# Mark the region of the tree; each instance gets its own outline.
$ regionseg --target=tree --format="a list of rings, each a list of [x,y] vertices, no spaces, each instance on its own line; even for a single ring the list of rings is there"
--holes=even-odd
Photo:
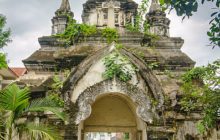
[[[214,47],[216,46],[220,47],[220,8],[220,0],[159,0],[160,3],[163,9],[170,9],[170,11],[174,9],[176,12],[178,16],[183,16],[183,19],[185,19],[185,17],[190,17],[195,13],[193,12],[197,12],[200,1],[202,5],[203,4],[206,2],[211,2],[215,3],[215,7],[211,8],[213,9],[213,13],[210,13],[211,18],[209,25],[210,23],[210,28],[208,32],[207,33],[208,36],[210,41],[210,45]]]
[[[4,28],[6,24],[6,20],[5,16],[4,16],[0,14],[0,49],[1,49],[5,46],[11,41],[9,37],[10,37],[10,29],[4,30]],[[7,66],[6,57],[4,53],[0,52],[0,69],[2,68],[6,68]]]
[[[200,110],[202,112],[203,118],[198,124],[198,128],[200,132],[204,132],[209,130],[215,126],[218,119],[218,117],[220,106],[220,60],[216,60],[213,64],[209,64],[208,66],[204,67],[197,67],[192,69],[183,75],[183,80],[182,78],[183,83],[182,88],[184,93],[180,103],[182,108],[181,109],[186,112],[196,111]]]
[[[0,96],[0,128],[1,132],[0,135],[0,139],[12,140],[16,136],[20,136],[25,135],[26,138],[33,139],[56,140],[60,138],[55,128],[52,127],[44,124],[38,123],[33,123],[26,121],[21,121],[21,118],[26,116],[29,112],[35,112],[50,111],[54,113],[55,115],[63,120],[65,120],[65,114],[61,111],[62,107],[58,104],[49,98],[46,97],[46,98],[34,100],[30,102],[30,92],[29,88],[26,87],[21,89],[15,84],[11,84],[1,91]]]

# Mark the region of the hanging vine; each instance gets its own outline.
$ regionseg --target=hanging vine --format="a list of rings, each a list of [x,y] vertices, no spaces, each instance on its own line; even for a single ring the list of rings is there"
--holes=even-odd
[[[148,24],[144,22],[145,18],[144,20],[145,13],[146,15],[148,8],[149,10],[149,0],[142,0],[140,6],[139,5],[139,10],[136,15],[135,18],[135,20],[133,25],[130,23],[126,24],[126,29],[132,32],[143,32],[145,31],[145,27],[147,27],[146,25]]]

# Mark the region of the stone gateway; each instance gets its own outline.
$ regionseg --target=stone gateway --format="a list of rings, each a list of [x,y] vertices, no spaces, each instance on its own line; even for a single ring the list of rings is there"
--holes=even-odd
[[[146,15],[146,20],[150,26],[149,32],[159,38],[153,41],[142,33],[129,31],[126,27],[128,24],[134,26],[138,9],[138,4],[131,0],[88,0],[83,6],[82,22],[86,24],[94,26],[98,29],[113,28],[117,30],[119,37],[117,41],[110,44],[99,34],[90,35],[79,41],[72,44],[68,47],[64,47],[61,41],[55,36],[64,32],[68,25],[69,20],[74,17],[68,0],[62,0],[62,3],[52,19],[52,35],[40,37],[39,41],[41,48],[33,53],[32,55],[23,61],[24,65],[28,69],[28,73],[21,77],[18,82],[21,85],[29,85],[31,88],[31,98],[45,98],[54,75],[58,75],[64,82],[61,92],[60,97],[64,100],[65,106],[63,110],[68,114],[68,121],[64,122],[56,118],[50,113],[36,114],[26,117],[55,125],[59,127],[60,133],[64,140],[108,140],[112,139],[141,140],[216,140],[220,139],[219,130],[213,129],[210,135],[204,137],[198,131],[196,127],[197,121],[201,119],[201,115],[198,111],[188,114],[181,112],[179,103],[182,93],[180,89],[181,84],[180,79],[181,75],[194,66],[194,62],[180,50],[185,40],[178,37],[170,37],[169,30],[170,21],[160,7],[157,0],[152,0],[149,12]],[[121,80],[116,75],[112,78],[106,78],[103,74],[106,70],[104,59],[117,50],[129,62],[133,69],[135,69],[128,81]],[[119,50],[116,49],[119,43],[124,47]],[[67,69],[70,73],[66,74]]]

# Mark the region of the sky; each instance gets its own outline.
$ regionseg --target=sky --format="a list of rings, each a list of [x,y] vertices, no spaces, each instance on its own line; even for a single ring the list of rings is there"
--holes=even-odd
[[[11,38],[12,42],[2,50],[7,54],[8,61],[10,67],[24,67],[22,61],[31,55],[35,51],[40,48],[38,41],[38,37],[50,35],[51,33],[51,27],[52,25],[51,20],[54,15],[54,13],[59,7],[61,3],[61,0],[0,0],[0,13],[7,17],[7,28],[10,28],[12,32]],[[213,49],[209,46],[209,41],[206,33],[209,27],[210,15],[212,12],[212,7],[214,7],[211,2],[201,5],[200,4],[198,11],[190,19],[186,19],[182,22],[182,17],[177,17],[175,11],[173,11],[166,16],[171,20],[170,29],[170,33],[172,37],[179,37],[184,38],[185,42],[181,50],[188,55],[191,59],[195,61],[197,66],[207,65],[217,59],[220,59],[220,47],[216,47]],[[69,0],[70,2],[71,8],[74,13],[76,19],[81,23],[82,5],[87,0]],[[133,0],[139,3],[142,0]]]

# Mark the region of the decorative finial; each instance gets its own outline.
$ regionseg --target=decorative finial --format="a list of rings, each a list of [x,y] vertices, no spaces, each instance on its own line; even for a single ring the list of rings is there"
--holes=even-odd
[[[152,0],[150,8],[149,13],[156,11],[161,11],[162,10],[160,4],[159,6],[158,0]]]
[[[60,5],[59,11],[63,11],[68,12],[66,11],[71,11],[70,4],[69,5],[69,0],[62,0],[61,7]]]
[[[71,18],[75,17],[74,16],[74,13],[72,12],[70,7],[69,0],[62,0],[61,6],[60,7],[55,13],[55,17],[53,17],[52,22],[53,23],[52,28],[52,32],[53,36],[55,34],[59,34],[64,32],[66,28],[68,23],[68,19]]]
[[[74,16],[73,12],[71,10],[69,0],[62,0],[62,1],[60,8],[54,13],[58,16],[61,15],[66,15],[67,14],[71,16],[72,18]]]

